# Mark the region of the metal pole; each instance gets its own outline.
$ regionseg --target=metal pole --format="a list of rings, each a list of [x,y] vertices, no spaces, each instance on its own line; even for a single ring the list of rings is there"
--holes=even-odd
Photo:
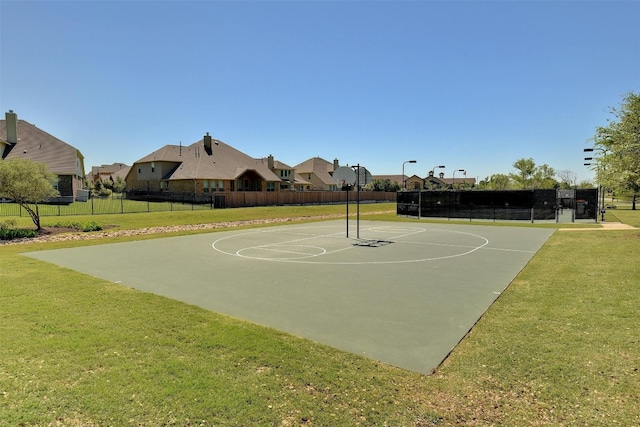
[[[357,220],[357,238],[360,239],[359,235],[360,229],[359,225],[360,213],[360,166],[358,162],[357,169],[357,214],[356,218]]]
[[[346,236],[348,239],[349,235],[349,185],[347,185],[346,206]]]

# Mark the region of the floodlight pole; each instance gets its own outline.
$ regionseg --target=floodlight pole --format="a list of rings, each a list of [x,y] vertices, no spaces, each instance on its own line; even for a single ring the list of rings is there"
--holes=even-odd
[[[601,204],[600,208],[601,218],[601,222],[605,222],[605,194],[604,187],[601,182],[600,163],[599,159],[595,159],[597,168],[598,182],[598,190],[601,194]],[[586,148],[583,150],[585,153],[592,152],[596,150],[600,151],[605,157],[608,154],[606,149],[599,147],[593,147],[591,148]],[[585,157],[584,160],[589,161],[594,160],[592,157]],[[585,166],[590,166],[592,163],[585,163]],[[597,213],[596,215],[596,222],[597,220]]]
[[[455,190],[455,173],[456,171],[461,172],[467,172],[463,169],[457,169],[459,170],[454,170],[453,172],[452,185],[452,189]],[[464,180],[463,178],[463,182],[464,184]]]
[[[356,179],[357,185],[357,205],[356,203],[357,211],[356,219],[357,231],[357,239],[359,239],[360,238],[359,233],[360,229],[359,225],[360,215],[360,166],[358,162],[357,167],[357,175]]]
[[[402,169],[403,188],[405,191],[406,189],[406,179],[404,169],[406,163],[417,163],[417,161],[415,160],[410,160],[403,162]]]

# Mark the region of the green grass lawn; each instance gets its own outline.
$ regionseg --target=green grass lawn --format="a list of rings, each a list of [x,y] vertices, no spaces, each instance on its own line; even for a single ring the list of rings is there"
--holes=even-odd
[[[640,424],[640,289],[640,230],[556,232],[442,365],[431,375],[425,376],[386,365],[270,329],[112,283],[22,256],[21,252],[90,244],[77,242],[0,246],[0,426],[159,426],[282,426],[323,425],[330,426],[533,425],[600,426]],[[344,213],[344,206],[239,209],[98,216],[68,219],[115,225],[116,229],[275,217],[306,217]],[[640,224],[640,211],[619,209],[616,214],[629,224]],[[362,205],[363,213],[393,210],[393,205]],[[368,214],[367,219],[411,221],[391,214]]]

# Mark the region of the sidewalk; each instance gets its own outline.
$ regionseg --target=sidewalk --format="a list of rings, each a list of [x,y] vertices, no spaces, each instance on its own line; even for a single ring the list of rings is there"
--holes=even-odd
[[[605,222],[607,221],[599,223],[601,227],[599,228],[559,228],[559,231],[591,231],[612,230],[621,230],[636,229],[636,227],[626,224],[619,222]]]

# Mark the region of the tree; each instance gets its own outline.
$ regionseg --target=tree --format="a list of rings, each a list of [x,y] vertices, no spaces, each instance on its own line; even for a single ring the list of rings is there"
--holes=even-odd
[[[598,183],[612,190],[632,190],[633,202],[632,209],[636,210],[636,199],[640,189],[640,95],[631,92],[625,95],[620,106],[611,108],[611,112],[616,119],[610,120],[607,126],[597,127],[595,135],[593,139],[595,151],[599,153],[595,160],[595,168]]]
[[[494,174],[488,177],[481,181],[480,186],[482,189],[493,190],[505,190],[510,187],[511,179],[508,175],[500,174]]]
[[[560,188],[567,189],[572,188],[576,185],[577,177],[576,172],[569,170],[559,170],[556,174],[560,180]]]
[[[57,182],[57,176],[49,171],[47,166],[42,163],[38,163],[27,159],[17,158],[0,161],[0,195],[12,200],[17,203],[27,211],[31,217],[38,231],[41,230],[40,218],[39,214],[38,203],[46,201],[53,197],[59,197],[59,192],[53,187]]]
[[[126,187],[126,183],[125,180],[121,177],[117,177],[114,183],[113,188],[113,192],[118,193],[123,193]]]
[[[389,178],[383,179],[375,178],[370,183],[365,186],[365,189],[371,191],[383,191],[388,192],[399,191],[401,188],[400,184],[396,181],[392,182]]]
[[[515,182],[517,187],[522,189],[533,188],[555,188],[559,185],[555,178],[555,170],[546,164],[540,166],[536,166],[535,161],[531,158],[526,159],[518,159],[512,166],[519,172],[514,174],[510,174],[511,179]]]
[[[559,184],[554,178],[556,174],[554,169],[546,164],[540,166],[535,168],[533,176],[533,188],[539,188],[546,189],[557,188]]]
[[[533,177],[536,167],[534,160],[531,158],[526,159],[520,159],[515,162],[513,166],[518,172],[518,173],[510,175],[512,179],[517,185],[519,187],[524,189],[533,187]]]

